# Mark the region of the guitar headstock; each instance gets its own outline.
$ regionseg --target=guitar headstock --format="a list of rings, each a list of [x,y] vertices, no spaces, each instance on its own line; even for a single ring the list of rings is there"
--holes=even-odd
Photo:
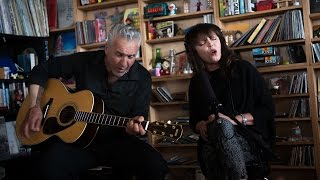
[[[183,131],[182,125],[174,124],[169,124],[161,122],[150,122],[147,130],[153,134],[153,135],[157,135],[165,137],[172,139],[176,141],[177,140],[182,137]]]

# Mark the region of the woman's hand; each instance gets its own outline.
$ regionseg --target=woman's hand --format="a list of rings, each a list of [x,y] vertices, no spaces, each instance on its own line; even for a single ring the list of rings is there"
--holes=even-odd
[[[141,125],[141,121],[142,122],[144,121],[144,117],[142,116],[137,116],[133,118],[127,123],[126,130],[126,132],[131,135],[143,135],[147,132],[143,129],[145,128]]]
[[[211,122],[215,120],[216,120],[215,115],[213,114],[208,117],[208,120],[204,121],[204,120],[197,123],[196,127],[196,131],[199,132],[200,136],[206,141],[208,141],[207,129],[207,125]],[[229,117],[221,113],[218,113],[218,116],[225,119],[229,121],[234,125],[236,125],[236,122],[234,121]]]
[[[207,125],[215,119],[215,115],[211,115],[207,118],[209,119],[205,121],[206,120],[201,121],[196,124],[196,131],[199,132],[199,133],[203,140],[204,139],[206,141],[208,141],[207,130]]]

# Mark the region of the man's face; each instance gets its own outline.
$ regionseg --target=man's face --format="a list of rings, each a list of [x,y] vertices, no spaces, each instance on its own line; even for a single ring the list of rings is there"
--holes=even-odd
[[[108,44],[108,47],[106,47],[105,52],[106,56],[105,60],[105,64],[109,75],[120,77],[127,73],[135,61],[135,57],[139,47],[138,45],[138,41],[127,41],[126,39],[122,38],[115,38],[111,44]]]

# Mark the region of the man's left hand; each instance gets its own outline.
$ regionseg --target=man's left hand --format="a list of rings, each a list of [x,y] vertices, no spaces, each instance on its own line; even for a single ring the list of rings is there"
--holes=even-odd
[[[142,116],[137,116],[133,118],[127,123],[126,130],[126,132],[131,135],[143,135],[147,132],[143,129],[145,128],[141,125],[141,121],[142,122],[144,121],[144,117]]]

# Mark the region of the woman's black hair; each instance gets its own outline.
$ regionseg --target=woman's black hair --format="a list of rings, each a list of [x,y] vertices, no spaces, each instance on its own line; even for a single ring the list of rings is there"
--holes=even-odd
[[[231,63],[231,61],[235,58],[231,58],[233,54],[231,50],[229,49],[227,45],[223,34],[220,28],[217,26],[213,24],[204,23],[200,23],[193,26],[189,29],[185,36],[185,42],[184,40],[186,50],[188,57],[189,62],[191,63],[195,72],[199,71],[201,69],[205,69],[204,64],[200,57],[197,53],[195,49],[196,44],[198,43],[202,36],[208,36],[213,32],[217,35],[220,41],[221,45],[221,59],[219,63],[221,69],[229,69],[228,67]]]

